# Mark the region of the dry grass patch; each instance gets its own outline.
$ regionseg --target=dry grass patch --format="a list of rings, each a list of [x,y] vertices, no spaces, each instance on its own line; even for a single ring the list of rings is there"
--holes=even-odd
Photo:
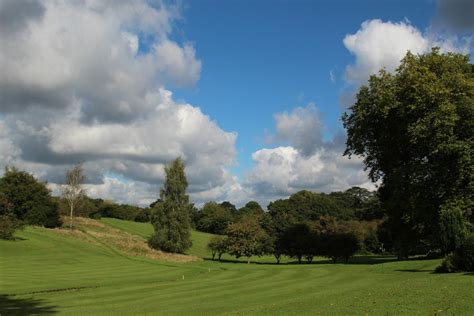
[[[168,253],[153,249],[148,246],[147,242],[140,237],[118,229],[111,227],[96,220],[87,218],[80,218],[78,217],[74,219],[74,229],[72,231],[65,227],[61,229],[55,229],[58,233],[72,236],[78,238],[97,243],[101,243],[118,250],[128,255],[132,256],[143,257],[174,262],[187,262],[198,261],[203,260],[196,256]],[[68,219],[64,218],[64,222],[66,223]]]

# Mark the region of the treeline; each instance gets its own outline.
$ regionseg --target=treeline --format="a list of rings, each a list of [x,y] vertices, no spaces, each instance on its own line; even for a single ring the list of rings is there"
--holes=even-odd
[[[152,209],[148,207],[143,208],[138,206],[126,204],[119,204],[112,201],[98,198],[94,199],[87,196],[83,196],[76,207],[74,212],[75,216],[98,219],[102,217],[107,217],[140,222],[148,222],[150,221]],[[69,206],[65,199],[58,197],[54,197],[59,206],[59,211],[61,215],[69,215]]]
[[[47,187],[45,182],[40,182],[31,174],[13,167],[7,167],[3,175],[0,179],[0,238],[10,240],[14,238],[15,231],[22,228],[26,225],[42,226],[48,228],[60,227],[63,223],[60,215],[66,216],[70,214],[70,206],[65,198],[52,196],[51,192]],[[93,218],[110,217],[119,219],[143,222],[150,222],[152,210],[150,207],[144,208],[126,204],[118,204],[108,200],[98,199],[93,199],[85,195],[80,198],[74,209],[74,216]]]
[[[382,221],[384,216],[377,194],[359,187],[355,187],[342,192],[334,192],[329,194],[306,191],[301,191],[291,196],[287,199],[281,199],[270,203],[266,213],[257,202],[253,201],[238,209],[229,202],[218,203],[212,202],[207,203],[199,210],[194,209],[192,218],[196,229],[214,234],[227,235],[214,238],[209,242],[209,248],[214,258],[226,253],[238,257],[249,257],[267,254],[274,255],[278,263],[283,255],[296,259],[301,263],[303,259],[311,262],[315,256],[324,256],[330,258],[335,262],[340,259],[346,261],[357,252],[370,253],[379,253],[384,251],[384,244],[379,240],[384,238]]]

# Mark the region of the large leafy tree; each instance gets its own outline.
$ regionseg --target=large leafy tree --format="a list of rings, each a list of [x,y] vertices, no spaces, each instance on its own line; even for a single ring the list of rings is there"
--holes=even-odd
[[[262,255],[268,251],[270,245],[270,241],[269,237],[263,228],[259,224],[255,218],[251,217],[247,217],[241,221],[228,226],[227,231],[228,240],[227,247],[228,253],[238,258],[243,257],[247,257],[247,263],[249,263],[252,256],[258,256]]]
[[[46,184],[38,181],[33,175],[15,168],[6,168],[4,176],[0,180],[0,192],[2,192],[4,197],[11,205],[15,217],[26,224],[43,226],[48,227],[56,227],[62,224],[59,214],[57,202],[52,198],[50,190],[46,186]]]
[[[184,253],[192,244],[190,237],[190,230],[191,226],[190,219],[190,211],[192,206],[189,202],[189,198],[185,191],[188,185],[185,173],[183,161],[177,157],[169,166],[165,167],[166,179],[163,187],[160,192],[160,196],[161,202],[154,204],[154,214],[152,222],[156,233],[150,238],[149,242],[150,246],[164,251],[178,253]]]
[[[430,247],[440,247],[448,252],[458,243],[465,231],[466,221],[473,207],[473,188],[474,165],[473,154],[474,132],[474,67],[469,62],[469,56],[452,53],[442,54],[436,48],[426,55],[407,54],[394,74],[382,70],[378,75],[371,76],[367,86],[360,87],[355,104],[343,116],[343,122],[348,134],[346,155],[361,155],[373,181],[381,180],[380,198],[389,216],[389,227],[400,257],[405,257],[423,241]]]
[[[196,229],[207,232],[215,234],[224,234],[227,227],[233,220],[232,213],[226,208],[220,204],[213,202],[207,202],[203,207],[200,212],[199,218],[196,224]]]

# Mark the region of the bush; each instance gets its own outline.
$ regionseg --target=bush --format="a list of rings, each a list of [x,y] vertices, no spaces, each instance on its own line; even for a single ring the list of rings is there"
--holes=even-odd
[[[457,272],[458,270],[455,263],[455,259],[454,254],[448,254],[442,262],[440,266],[438,266],[435,270],[436,273],[448,273]]]
[[[332,259],[335,264],[338,259],[343,259],[347,263],[350,257],[352,257],[359,249],[359,242],[355,234],[350,232],[338,233],[340,232],[333,232],[327,233],[323,237],[323,244],[326,246],[323,252],[325,256]]]
[[[458,249],[456,249],[454,253],[456,258],[455,262],[459,270],[466,271],[474,271],[474,234],[471,234],[462,244]]]
[[[5,197],[12,205],[12,209],[14,214],[17,219],[27,224],[43,226],[50,228],[62,225],[59,215],[57,202],[51,197],[51,193],[44,183],[37,180],[30,174],[14,168],[7,168],[4,175],[0,180],[0,190]]]
[[[436,268],[436,272],[441,273],[446,273],[463,271],[467,271],[471,272],[474,271],[474,234],[469,235],[460,246],[452,253],[447,255],[441,264],[441,265]]]
[[[2,214],[4,215],[0,215],[0,239],[9,240],[13,240],[14,238],[14,234],[18,229],[22,228],[22,223],[18,220],[16,218],[13,214]]]

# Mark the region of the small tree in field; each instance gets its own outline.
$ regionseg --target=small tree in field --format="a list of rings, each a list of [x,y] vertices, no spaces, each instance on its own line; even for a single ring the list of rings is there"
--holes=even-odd
[[[154,204],[154,213],[152,221],[155,231],[154,235],[148,241],[150,247],[173,253],[184,253],[192,244],[190,237],[191,222],[190,221],[190,211],[193,205],[189,203],[189,198],[185,191],[188,185],[185,173],[183,161],[177,157],[169,166],[165,167],[166,179],[163,187],[160,192],[160,196],[161,202]]]
[[[223,254],[227,252],[227,245],[228,241],[226,237],[220,236],[213,236],[209,241],[207,247],[210,251],[212,256],[212,260],[215,260],[216,255],[219,261],[220,261]]]
[[[243,221],[229,225],[227,230],[228,240],[228,250],[229,254],[233,255],[237,258],[243,257],[247,257],[247,263],[250,263],[250,257],[263,255],[265,253],[269,238],[266,233],[254,219],[248,219]]]
[[[84,177],[82,164],[78,164],[66,172],[66,182],[61,189],[63,198],[66,200],[70,210],[70,229],[72,229],[73,223],[74,210],[77,205],[85,194],[83,184],[85,177]]]

